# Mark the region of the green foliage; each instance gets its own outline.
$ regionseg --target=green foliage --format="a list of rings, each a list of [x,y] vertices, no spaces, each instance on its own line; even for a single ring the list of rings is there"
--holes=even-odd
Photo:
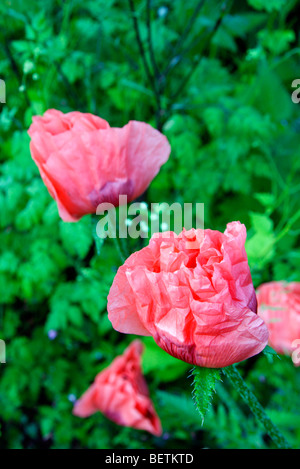
[[[231,3],[217,0],[206,1],[196,16],[192,14],[199,3],[195,0],[152,0],[150,13],[153,49],[158,70],[155,74],[151,57],[146,0],[133,0],[146,59],[150,65],[151,77],[146,74],[132,21],[129,2],[112,0],[34,0],[13,0],[0,3],[0,76],[7,84],[7,103],[0,107],[0,338],[6,342],[7,364],[0,364],[0,448],[267,448],[273,446],[229,383],[217,381],[217,375],[198,369],[195,378],[199,383],[194,398],[202,414],[206,412],[204,424],[193,402],[188,365],[166,354],[149,338],[144,339],[143,368],[156,409],[163,423],[164,435],[159,440],[146,433],[117,426],[99,414],[83,421],[72,415],[73,403],[87,388],[97,373],[110,364],[133,338],[115,332],[107,318],[106,303],[107,295],[120,261],[112,240],[105,240],[98,255],[93,241],[90,216],[72,225],[59,219],[56,203],[50,197],[30,156],[28,130],[33,116],[53,107],[65,112],[74,110],[94,113],[108,120],[112,126],[123,127],[130,119],[141,120],[162,129],[172,145],[171,156],[147,191],[147,202],[205,203],[205,228],[224,230],[227,222],[238,220],[246,224],[248,235],[246,246],[255,287],[270,280],[300,281],[300,223],[299,200],[300,176],[300,107],[291,101],[292,81],[299,77],[299,39],[296,21],[299,9],[296,0],[248,1],[234,2],[229,13],[221,8]],[[300,446],[299,415],[300,374],[289,357],[279,357],[266,351],[259,358],[238,365],[250,387],[295,448]]]
[[[266,10],[270,12],[275,10],[279,10],[285,5],[286,1],[284,0],[273,0],[266,2],[265,2],[261,0],[248,0],[249,4],[256,9],[261,10]]]

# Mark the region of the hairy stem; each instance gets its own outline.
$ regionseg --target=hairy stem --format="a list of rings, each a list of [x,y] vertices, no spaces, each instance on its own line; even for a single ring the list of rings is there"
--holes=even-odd
[[[249,388],[240,374],[234,365],[227,367],[223,368],[223,372],[229,379],[244,401],[249,407],[256,418],[264,427],[267,433],[279,449],[291,449],[291,447],[285,438],[277,427],[268,416],[263,408],[255,396]]]

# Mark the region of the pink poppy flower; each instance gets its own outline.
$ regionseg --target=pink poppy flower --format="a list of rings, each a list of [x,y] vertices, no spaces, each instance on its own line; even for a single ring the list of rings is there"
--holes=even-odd
[[[162,434],[161,424],[150,399],[146,382],[142,374],[141,365],[141,357],[143,349],[143,344],[138,340],[134,340],[124,352],[123,355],[119,356],[113,361],[109,367],[105,369],[97,375],[94,382],[90,387],[76,403],[73,410],[73,414],[79,417],[84,418],[89,416],[99,411],[111,420],[120,425],[147,431],[154,435],[159,436]]]
[[[129,202],[141,195],[147,188],[159,171],[160,167],[167,161],[170,153],[170,146],[165,136],[144,122],[131,121],[122,128],[113,128],[103,119],[94,115],[77,112],[72,112],[65,114],[56,110],[48,110],[43,117],[37,116],[33,118],[33,123],[28,132],[31,138],[30,148],[32,157],[39,169],[41,176],[51,195],[57,202],[59,213],[63,220],[69,222],[77,221],[84,215],[96,212],[97,206],[101,203],[110,203],[115,206],[119,205],[119,195],[126,195]]]
[[[220,368],[244,360],[262,351],[268,342],[268,330],[262,319],[256,314],[257,303],[245,249],[246,229],[239,221],[228,224],[225,233],[211,230],[196,230],[184,231],[178,235],[174,233],[160,233],[153,236],[148,246],[130,256],[118,270],[108,297],[108,307],[109,319],[116,330],[125,333],[152,336],[158,345],[171,355],[189,363],[203,367]]]
[[[300,282],[292,282],[288,283],[283,281],[278,282],[271,282],[263,284],[257,289],[258,309],[258,314],[265,322],[269,331],[269,344],[277,353],[292,356],[296,348],[300,346]],[[294,360],[295,365],[300,365],[300,360]]]

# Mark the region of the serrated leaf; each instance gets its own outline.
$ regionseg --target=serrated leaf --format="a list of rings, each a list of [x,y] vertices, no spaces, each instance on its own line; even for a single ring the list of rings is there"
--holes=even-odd
[[[215,386],[217,381],[221,379],[220,376],[220,369],[204,368],[196,367],[192,370],[193,382],[193,396],[196,407],[202,418],[202,423],[203,423],[205,415],[212,401],[213,395],[215,391]]]

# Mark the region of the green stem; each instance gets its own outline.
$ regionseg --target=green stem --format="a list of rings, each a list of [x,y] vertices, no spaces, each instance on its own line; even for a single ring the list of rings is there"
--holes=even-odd
[[[268,416],[263,408],[255,396],[249,388],[240,374],[234,365],[232,366],[223,368],[223,373],[229,378],[233,385],[235,389],[237,389],[240,395],[244,401],[249,407],[254,415],[264,427],[266,431],[276,445],[280,449],[291,449],[291,447],[285,438],[276,426]]]
[[[97,233],[97,224],[100,218],[96,216],[98,215],[92,214],[91,219],[92,228],[92,232],[96,247],[97,255],[100,255],[103,244],[105,238],[99,237]],[[119,256],[122,262],[123,263],[124,263],[126,259],[126,255],[124,253],[119,239],[115,233],[115,237],[113,233],[112,234],[111,238],[112,238]]]
[[[125,262],[126,258],[124,254],[121,246],[120,240],[117,236],[112,238],[114,242],[116,249],[123,264]]]
[[[129,257],[131,253],[128,245],[127,238],[123,238],[119,237],[119,241],[123,252],[126,258],[128,258]]]
[[[95,243],[97,255],[99,256],[101,252],[102,244],[103,246],[104,239],[98,237],[97,232],[97,224],[99,220],[99,219],[96,215],[92,214],[91,218],[92,232]]]

